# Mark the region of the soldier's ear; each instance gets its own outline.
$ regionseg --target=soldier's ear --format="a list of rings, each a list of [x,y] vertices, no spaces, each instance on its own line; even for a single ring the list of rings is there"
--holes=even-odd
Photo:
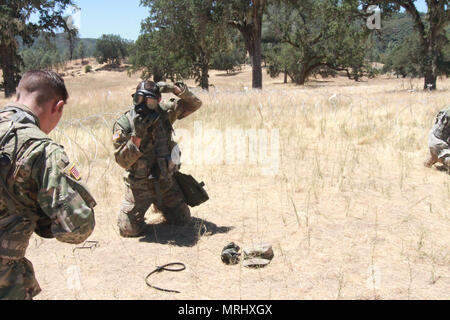
[[[53,109],[52,107],[52,113],[58,113],[58,114],[62,113],[64,108],[65,102],[62,100],[56,100],[56,104],[55,102]]]

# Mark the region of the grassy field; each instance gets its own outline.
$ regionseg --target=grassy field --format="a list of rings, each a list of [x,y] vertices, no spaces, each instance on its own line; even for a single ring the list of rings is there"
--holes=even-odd
[[[422,165],[428,153],[427,136],[436,114],[450,102],[450,80],[443,79],[438,82],[438,92],[421,92],[422,80],[377,79],[356,83],[342,78],[312,81],[302,87],[282,84],[281,79],[265,78],[263,92],[251,91],[250,69],[246,68],[231,77],[215,72],[210,79],[214,85],[209,93],[194,89],[205,104],[197,113],[175,125],[184,156],[191,158],[181,169],[205,181],[211,200],[202,206],[192,210],[194,219],[191,225],[182,228],[165,226],[158,215],[150,210],[147,216],[149,227],[146,235],[138,239],[121,239],[116,226],[116,219],[123,192],[122,169],[116,165],[112,156],[112,123],[131,103],[131,95],[139,80],[138,76],[127,77],[126,73],[101,71],[88,75],[65,78],[72,97],[62,122],[51,137],[65,145],[68,155],[78,162],[83,175],[99,204],[96,210],[97,227],[90,240],[98,241],[99,246],[91,250],[75,250],[73,246],[33,237],[27,256],[33,262],[42,290],[41,299],[450,299],[450,213],[450,176],[437,168],[427,169]],[[275,143],[274,158],[280,163],[274,175],[263,175],[263,164],[251,160],[251,148],[245,144],[245,162],[231,164],[224,160],[211,161],[211,157],[227,147],[226,133],[228,129],[279,133],[279,144]],[[220,259],[221,249],[232,241],[243,247],[262,241],[273,244],[275,258],[268,267],[256,271],[240,266],[225,266]],[[180,290],[179,294],[158,292],[147,287],[143,278],[157,266],[172,262],[184,262],[188,269],[179,273],[161,273],[151,278],[152,283],[160,287]],[[200,126],[205,134],[194,134]]]

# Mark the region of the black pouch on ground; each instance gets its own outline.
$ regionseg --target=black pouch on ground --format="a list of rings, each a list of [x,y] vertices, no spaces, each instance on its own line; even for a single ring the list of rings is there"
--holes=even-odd
[[[179,172],[175,172],[174,176],[184,195],[187,204],[191,207],[195,207],[200,205],[209,200],[209,196],[204,188],[205,184],[202,182],[200,183],[190,175],[187,175]]]
[[[239,253],[240,249],[240,247],[233,242],[224,247],[224,248],[221,254],[221,258],[222,262],[228,265],[235,265],[239,263],[240,257],[241,254]]]

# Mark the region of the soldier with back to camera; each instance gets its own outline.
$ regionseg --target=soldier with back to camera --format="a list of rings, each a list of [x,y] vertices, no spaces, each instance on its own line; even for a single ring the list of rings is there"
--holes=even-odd
[[[63,79],[57,73],[50,71],[31,71],[24,74],[18,86],[16,102],[7,104],[0,112],[0,290],[0,299],[30,300],[42,291],[35,277],[32,263],[24,257],[33,232],[44,238],[55,238],[64,243],[80,244],[92,234],[95,224],[93,207],[97,206],[95,200],[81,183],[81,175],[73,163],[72,164],[61,146],[52,141],[48,136],[61,119],[68,95]]]

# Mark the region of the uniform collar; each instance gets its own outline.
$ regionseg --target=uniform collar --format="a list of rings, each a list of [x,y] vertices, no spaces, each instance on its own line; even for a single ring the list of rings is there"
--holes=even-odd
[[[37,126],[40,128],[40,121],[37,115],[27,106],[26,105],[15,102],[11,102],[13,103],[8,103],[5,108],[11,107],[19,109],[25,112],[31,116],[32,116]]]

